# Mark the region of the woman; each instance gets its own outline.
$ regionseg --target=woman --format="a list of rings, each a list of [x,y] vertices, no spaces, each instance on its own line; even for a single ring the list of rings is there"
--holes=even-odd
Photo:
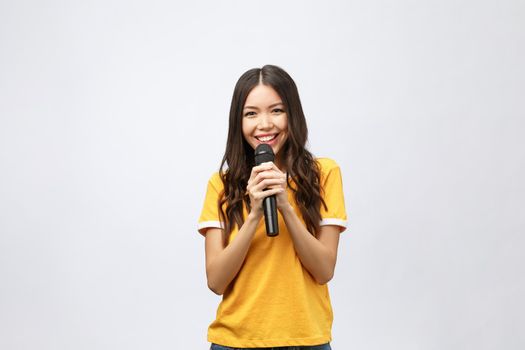
[[[206,270],[209,289],[224,297],[218,308],[216,320],[209,326],[208,339],[212,344],[211,349],[285,347],[282,349],[330,349],[331,329],[333,317],[327,283],[333,276],[336,260],[339,235],[347,226],[340,170],[336,163],[329,159],[315,159],[305,147],[307,140],[307,127],[296,85],[290,76],[279,67],[268,65],[260,69],[251,69],[242,75],[236,85],[231,105],[226,150],[218,173],[214,174],[209,181],[204,205],[199,221],[199,232],[205,236]],[[279,234],[274,237],[266,236],[262,205],[264,198],[275,194],[278,211]],[[255,166],[254,150],[261,142],[270,145],[275,155],[275,161]]]

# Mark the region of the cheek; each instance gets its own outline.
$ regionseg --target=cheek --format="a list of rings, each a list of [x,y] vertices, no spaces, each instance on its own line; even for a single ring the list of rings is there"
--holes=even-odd
[[[283,144],[285,144],[287,142],[288,138],[288,132],[286,131],[287,132],[283,132],[282,143]]]
[[[243,120],[241,127],[243,135],[244,136],[246,137],[248,133],[248,128],[249,130],[247,123]]]
[[[284,114],[281,120],[281,125],[283,129],[287,129],[288,125],[288,119],[287,114]]]
[[[288,131],[288,123],[286,115],[281,122],[280,128],[283,132],[287,133]]]
[[[241,127],[242,127],[242,133],[245,140],[249,143],[251,143],[252,140],[250,138],[251,135],[253,130],[253,126],[250,123],[243,120]]]
[[[283,121],[281,131],[282,129],[283,137],[283,141],[281,142],[285,143],[287,141],[288,137],[288,124],[286,116],[285,119]]]

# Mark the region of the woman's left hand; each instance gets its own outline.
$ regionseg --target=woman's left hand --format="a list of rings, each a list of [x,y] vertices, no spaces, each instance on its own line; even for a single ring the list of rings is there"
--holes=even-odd
[[[286,189],[287,189],[286,173],[284,173],[272,162],[267,162],[263,165],[269,165],[272,167],[267,170],[261,172],[256,176],[261,178],[259,180],[268,179],[275,179],[280,180],[278,184],[272,185],[267,188],[282,188],[283,191],[275,195],[278,209],[280,210],[284,208],[289,205],[288,196]]]

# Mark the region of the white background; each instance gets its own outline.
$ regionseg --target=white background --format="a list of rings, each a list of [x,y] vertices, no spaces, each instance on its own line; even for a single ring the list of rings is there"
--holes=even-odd
[[[0,1],[0,348],[8,350],[29,349],[207,349],[206,332],[220,299],[206,288],[203,239],[195,229],[209,175],[217,169],[225,147],[229,106],[235,82],[245,70],[269,63],[281,66],[291,74],[299,88],[310,131],[310,149],[315,155],[333,157],[341,166],[351,227],[342,235],[336,274],[330,285],[335,314],[333,349],[459,349],[523,349],[525,345],[525,258],[525,181],[525,2],[517,0],[485,1],[215,1]]]

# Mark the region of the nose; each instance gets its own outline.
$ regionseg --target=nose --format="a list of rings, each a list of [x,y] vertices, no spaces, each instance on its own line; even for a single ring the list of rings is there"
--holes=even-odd
[[[258,128],[263,130],[267,129],[271,129],[273,127],[273,123],[271,119],[271,116],[266,113],[262,113],[260,116],[258,126]]]

